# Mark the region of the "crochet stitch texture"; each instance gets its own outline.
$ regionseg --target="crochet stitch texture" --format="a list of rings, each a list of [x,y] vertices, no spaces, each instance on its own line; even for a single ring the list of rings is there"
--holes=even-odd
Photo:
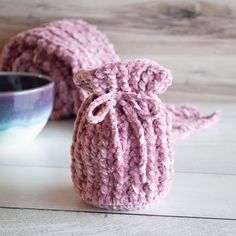
[[[76,114],[81,103],[88,96],[87,92],[81,89],[76,89],[73,83],[73,74],[74,68],[95,68],[109,62],[117,61],[118,57],[105,35],[96,29],[96,27],[81,20],[61,20],[46,24],[36,28],[31,29],[21,33],[10,39],[3,49],[0,61],[0,70],[7,71],[16,71],[38,73],[51,76],[55,81],[55,100],[53,112],[51,118],[58,119],[68,117],[73,114]]]
[[[71,149],[72,161],[72,177],[75,189],[81,198],[92,205],[104,208],[118,210],[127,210],[140,208],[165,196],[169,190],[173,177],[173,136],[181,136],[191,133],[198,128],[207,126],[217,120],[219,114],[215,113],[208,117],[201,117],[199,112],[195,108],[184,106],[177,108],[171,105],[167,106],[163,104],[156,94],[163,93],[171,83],[172,77],[169,70],[153,62],[146,60],[131,60],[123,62],[112,63],[93,70],[82,70],[74,76],[74,80],[76,85],[92,93],[82,105],[78,112],[77,118],[75,122],[73,141]],[[190,120],[190,124],[184,124],[184,120]],[[177,123],[172,128],[172,119]]]

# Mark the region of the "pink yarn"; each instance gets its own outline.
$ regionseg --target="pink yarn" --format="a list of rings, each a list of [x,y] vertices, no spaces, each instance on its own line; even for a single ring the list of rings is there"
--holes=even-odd
[[[72,80],[74,68],[95,68],[109,62],[117,61],[118,57],[115,52],[112,46],[105,35],[96,29],[96,27],[81,20],[60,20],[23,32],[10,39],[3,49],[0,61],[0,70],[7,71],[17,71],[39,73],[49,75],[56,81],[56,87],[55,102],[52,117],[54,119],[64,118],[77,113],[79,107],[81,103],[88,96],[87,92],[81,89],[76,89]]]
[[[193,134],[212,125],[218,121],[220,116],[221,116],[221,112],[215,112],[211,114],[206,116],[201,114],[201,113],[197,107],[190,105],[181,105],[179,106],[173,105],[167,104],[169,105],[166,105],[167,110],[169,111],[172,117],[172,130],[174,138],[175,139],[183,138],[185,137]]]
[[[93,94],[84,103],[79,110],[75,124],[73,142],[71,150],[72,158],[72,177],[75,189],[81,198],[92,205],[104,208],[118,210],[129,210],[143,207],[165,196],[169,190],[173,177],[173,137],[178,136],[183,136],[211,123],[217,119],[218,115],[214,113],[211,117],[202,117],[197,110],[191,107],[185,107],[165,106],[156,95],[164,92],[171,84],[172,78],[170,71],[156,63],[146,60],[133,60],[108,64],[97,69],[88,71],[82,70],[74,77],[75,84]],[[172,131],[172,118],[174,122]],[[192,122],[187,123],[188,119]]]

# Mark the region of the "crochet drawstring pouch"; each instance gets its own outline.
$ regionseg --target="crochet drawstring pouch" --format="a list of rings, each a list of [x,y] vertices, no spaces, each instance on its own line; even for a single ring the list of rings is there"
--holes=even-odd
[[[107,37],[94,26],[84,21],[77,19],[64,20],[54,21],[20,33],[10,39],[4,47],[0,57],[0,70],[3,71],[29,72],[42,74],[51,76],[55,83],[55,97],[53,111],[50,119],[60,119],[65,118],[77,113],[79,107],[88,95],[86,91],[80,88],[76,89],[73,82],[73,77],[74,69],[83,68],[95,68],[107,63],[117,61],[118,57]]]
[[[93,70],[80,70],[74,77],[74,81],[77,86],[86,90],[91,94],[83,103],[78,112],[74,128],[73,142],[71,147],[72,163],[72,177],[75,190],[84,201],[97,207],[116,210],[129,210],[141,208],[166,196],[173,180],[173,142],[176,137],[184,136],[217,121],[219,114],[215,113],[208,116],[202,116],[196,108],[189,106],[182,106],[166,105],[159,99],[158,95],[164,92],[172,83],[172,76],[169,70],[154,62],[147,60],[133,60],[108,64]]]

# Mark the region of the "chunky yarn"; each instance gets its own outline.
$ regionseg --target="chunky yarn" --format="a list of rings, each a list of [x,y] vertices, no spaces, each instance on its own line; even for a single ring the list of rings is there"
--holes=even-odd
[[[81,70],[74,77],[75,84],[92,94],[90,95],[79,109],[75,123],[73,141],[71,149],[72,161],[72,177],[75,190],[83,200],[95,206],[108,209],[121,210],[129,210],[143,207],[164,197],[169,191],[173,178],[173,138],[189,134],[216,121],[218,117],[217,112],[205,118],[194,107],[188,106],[177,107],[163,104],[157,95],[165,91],[172,81],[172,76],[169,70],[153,62],[146,60],[132,60],[108,64],[93,70]]]
[[[82,89],[75,89],[72,78],[74,69],[83,68],[95,68],[109,62],[117,61],[118,57],[115,52],[112,46],[105,35],[96,29],[96,27],[81,20],[61,20],[46,24],[41,26],[21,33],[10,39],[3,49],[0,61],[0,70],[7,71],[17,71],[37,73],[48,75],[52,77],[55,81],[55,103],[51,119],[64,118],[76,114],[81,103],[88,96],[87,92]]]

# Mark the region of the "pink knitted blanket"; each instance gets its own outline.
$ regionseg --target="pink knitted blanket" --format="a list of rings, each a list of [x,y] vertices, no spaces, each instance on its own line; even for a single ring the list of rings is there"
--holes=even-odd
[[[188,135],[217,121],[219,117],[219,113],[214,113],[208,116],[202,116],[198,110],[191,106],[182,106],[166,105],[157,97],[169,87],[172,81],[172,76],[169,70],[154,62],[147,60],[131,60],[122,62],[111,63],[92,70],[81,70],[74,77],[75,84],[92,94],[86,100],[80,108],[75,123],[73,141],[71,150],[72,160],[72,176],[75,189],[81,198],[92,205],[108,209],[123,210],[129,210],[143,207],[164,197],[169,190],[173,177],[173,140],[177,137]]]
[[[3,49],[0,59],[0,70],[5,71],[17,71],[38,73],[51,76],[55,81],[56,92],[54,108],[51,119],[58,119],[68,117],[76,113],[82,101],[88,96],[87,92],[82,89],[75,89],[72,78],[74,68],[95,68],[106,63],[118,60],[118,57],[105,35],[96,29],[96,27],[81,20],[60,20],[34,28],[19,34],[10,39]]]

